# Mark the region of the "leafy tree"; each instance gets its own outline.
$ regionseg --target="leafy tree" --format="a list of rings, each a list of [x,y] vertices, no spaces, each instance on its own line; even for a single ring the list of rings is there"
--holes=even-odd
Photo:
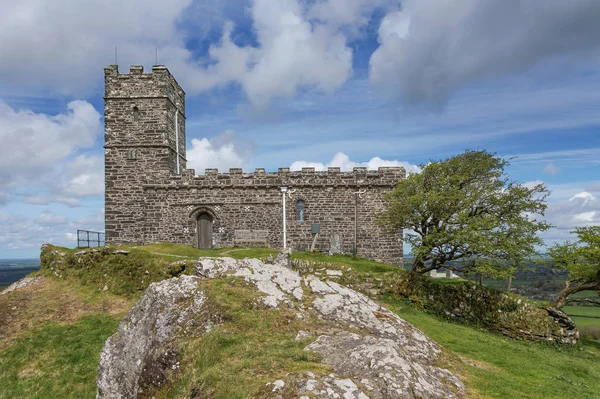
[[[530,188],[510,180],[504,170],[509,161],[488,152],[468,150],[461,154],[442,161],[434,161],[421,166],[423,172],[410,175],[386,196],[387,208],[380,216],[381,224],[392,230],[409,230],[404,240],[411,244],[414,256],[412,270],[420,274],[443,267],[452,270],[460,270],[503,278],[507,277],[528,258],[536,254],[535,246],[544,244],[537,232],[548,229],[550,225],[536,216],[544,213],[546,206],[545,200],[549,193],[542,183]],[[462,259],[461,267],[449,262]]]
[[[559,309],[569,303],[586,303],[600,306],[600,226],[578,227],[575,232],[578,238],[578,242],[567,242],[563,244],[557,244],[549,250],[556,266],[568,270],[568,278],[565,284],[565,288],[560,292],[553,306]],[[598,291],[598,297],[569,297],[573,294],[586,290]]]

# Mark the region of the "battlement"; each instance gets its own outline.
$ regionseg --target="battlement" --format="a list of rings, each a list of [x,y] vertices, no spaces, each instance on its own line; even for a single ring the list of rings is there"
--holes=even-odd
[[[125,99],[165,98],[169,99],[175,106],[176,103],[184,115],[185,107],[185,92],[177,82],[166,66],[162,65],[156,65],[152,67],[151,73],[144,73],[144,67],[140,65],[131,65],[128,73],[120,73],[117,65],[110,65],[104,68],[105,82],[105,100],[127,98]]]
[[[264,168],[258,168],[252,173],[244,173],[241,168],[230,168],[228,173],[219,173],[218,169],[205,169],[205,174],[196,176],[193,169],[184,170],[181,176],[170,176],[162,181],[150,182],[144,186],[147,188],[162,188],[199,187],[207,188],[214,187],[231,187],[264,188],[284,186],[296,187],[307,186],[374,186],[393,187],[407,175],[403,167],[381,167],[376,170],[369,170],[365,167],[355,167],[352,171],[344,172],[338,167],[330,167],[325,171],[318,171],[314,168],[308,167],[298,171],[292,171],[288,168],[279,168],[277,172],[266,172]]]

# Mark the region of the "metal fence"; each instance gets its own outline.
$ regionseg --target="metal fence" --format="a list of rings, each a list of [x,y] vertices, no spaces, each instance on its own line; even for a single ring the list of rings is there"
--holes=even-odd
[[[105,245],[105,233],[83,230],[77,230],[77,242],[78,240],[77,247],[79,248],[88,247],[97,247]]]

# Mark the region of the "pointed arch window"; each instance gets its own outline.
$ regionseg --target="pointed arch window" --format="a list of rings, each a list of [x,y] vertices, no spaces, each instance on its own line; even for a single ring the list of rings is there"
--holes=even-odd
[[[300,222],[304,222],[305,220],[305,204],[304,200],[297,200],[296,205],[296,221]]]
[[[139,108],[136,106],[134,106],[133,109],[133,119],[135,122],[139,121]]]

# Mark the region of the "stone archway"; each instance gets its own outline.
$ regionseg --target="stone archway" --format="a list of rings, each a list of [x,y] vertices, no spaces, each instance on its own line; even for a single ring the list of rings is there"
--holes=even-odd
[[[212,249],[213,216],[208,213],[204,212],[198,215],[197,222],[198,249]]]

